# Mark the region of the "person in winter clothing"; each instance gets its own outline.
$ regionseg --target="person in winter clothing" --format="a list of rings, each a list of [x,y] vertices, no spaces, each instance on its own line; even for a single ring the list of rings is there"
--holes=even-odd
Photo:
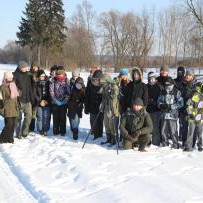
[[[17,118],[19,115],[19,106],[17,97],[19,96],[19,92],[18,91],[15,83],[13,79],[13,73],[11,72],[5,72],[2,84],[0,88],[0,91],[2,95],[2,99],[4,104],[4,121],[5,125],[1,133],[0,138],[0,143],[14,143],[14,139],[13,136],[14,132],[16,116]]]
[[[168,78],[172,79],[169,75],[169,67],[167,65],[163,65],[162,67],[161,65],[160,72],[160,76],[156,78],[158,84],[163,87],[165,83],[165,82]]]
[[[150,135],[153,129],[153,126],[151,118],[149,114],[148,114],[143,106],[143,102],[141,98],[136,98],[134,102],[133,103],[133,108],[124,113],[121,118],[120,130],[121,134],[123,137],[123,148],[126,149],[131,149],[135,146],[133,145],[138,145],[138,150],[142,152],[146,152],[145,147],[147,146],[151,139],[151,135]]]
[[[36,93],[36,84],[38,80],[38,73],[40,69],[38,64],[36,62],[32,62],[30,69],[29,75],[30,75],[32,83],[32,86],[33,90],[35,96]],[[31,122],[29,127],[29,131],[32,132],[34,132],[35,128],[35,123],[37,111],[37,103],[35,100],[33,105],[32,103],[32,117]]]
[[[94,127],[93,131],[94,139],[96,139],[103,136],[103,115],[100,110],[100,106],[102,99],[102,95],[98,93],[101,87],[100,80],[102,76],[102,71],[100,70],[96,70],[93,75],[91,79],[91,82],[88,82],[85,93],[85,114],[89,114],[90,112],[90,120],[91,128]],[[95,122],[95,118],[96,119],[98,112],[99,114],[98,119],[96,120],[96,124]]]
[[[49,131],[50,127],[51,112],[50,108],[51,100],[50,102],[49,84],[49,80],[44,71],[45,70],[39,70],[38,73],[38,80],[36,83],[36,93],[37,111],[37,129],[40,134],[46,136],[48,131]]]
[[[187,110],[189,119],[188,122],[188,128],[187,137],[183,151],[192,151],[194,147],[194,135],[196,135],[198,139],[198,144],[197,142],[198,150],[200,153],[203,149],[202,143],[203,141],[203,85],[200,83],[196,85],[196,90],[192,97],[187,101],[187,106],[188,106]]]
[[[128,76],[129,72],[127,68],[123,68],[125,69],[121,69],[118,77],[118,84],[120,91],[119,99],[120,107],[120,114],[124,113],[125,111],[125,104],[126,94],[128,86],[128,85],[130,81]]]
[[[53,134],[56,135],[61,134],[61,136],[65,136],[66,132],[66,120],[67,106],[70,94],[70,84],[65,72],[65,70],[63,66],[59,66],[55,77],[51,80],[49,89],[52,102],[53,123]]]
[[[153,123],[152,141],[152,144],[158,146],[159,146],[161,142],[160,129],[160,111],[158,107],[157,100],[160,94],[160,87],[157,83],[156,78],[156,76],[154,72],[149,72],[148,75],[148,85],[147,83],[148,91],[148,100],[147,111],[150,115],[152,119]]]
[[[183,84],[183,82],[185,74],[185,68],[181,66],[179,66],[177,70],[177,78],[174,80],[177,87],[180,91],[181,91]]]
[[[73,134],[73,139],[76,140],[78,139],[78,132],[80,120],[81,117],[82,119],[82,114],[84,101],[85,95],[85,89],[84,80],[80,77],[78,77],[73,85],[68,104],[68,115],[70,123],[70,127]]]
[[[195,75],[193,70],[188,70],[187,69],[186,74],[183,80],[182,87],[180,90],[184,101],[184,104],[182,108],[180,109],[179,110],[179,120],[180,126],[179,135],[179,139],[182,140],[182,146],[184,147],[187,138],[188,126],[188,114],[187,110],[188,106],[187,105],[187,101],[192,98],[192,97],[196,91],[197,80],[195,79]],[[194,136],[194,144],[196,140],[196,136]]]
[[[116,138],[118,144],[118,134],[119,114],[119,88],[115,82],[111,78],[108,74],[103,74],[102,78],[101,78],[100,82],[102,86],[99,92],[100,94],[101,92],[102,96],[101,110],[104,116],[104,124],[106,132],[107,138],[106,142],[102,142],[102,144],[110,143],[112,145],[116,144]]]
[[[90,73],[87,80],[87,87],[89,82],[90,83],[91,83],[91,79],[95,71],[100,70],[100,68],[96,66],[93,66],[90,71]]]
[[[132,77],[133,81],[132,81],[128,84],[126,94],[126,98],[124,107],[124,111],[128,110],[126,109],[128,108],[132,108],[132,102],[138,97],[142,99],[145,107],[147,106],[148,102],[148,89],[146,84],[142,82],[142,73],[140,69],[138,68],[134,68],[132,71]]]
[[[50,73],[49,80],[50,82],[56,75],[56,73],[58,69],[58,66],[57,65],[53,65],[50,69]]]
[[[16,132],[16,137],[20,139],[20,138],[25,137],[29,134],[29,128],[32,117],[32,105],[34,102],[34,96],[31,78],[30,77],[28,73],[28,67],[29,67],[27,63],[23,61],[20,61],[16,70],[14,73],[14,79],[16,84],[19,91],[20,112],[19,116],[17,119],[15,130]],[[22,125],[21,126],[22,114],[24,114],[24,120]]]
[[[78,78],[80,77],[80,71],[78,69],[74,69],[76,70],[73,70],[72,75],[72,79],[71,77],[70,82],[71,92],[74,86],[75,82],[77,79]],[[82,79],[82,78],[81,77],[81,79]]]
[[[179,148],[178,139],[178,129],[177,125],[178,115],[178,111],[183,105],[183,99],[181,95],[181,93],[175,86],[174,81],[170,78],[169,78],[165,81],[164,85],[164,89],[162,89],[158,98],[158,107],[161,111],[161,122],[160,126],[161,130],[162,147],[169,146],[169,140],[168,142],[169,136],[172,140],[173,144],[172,143],[172,148],[178,149]]]

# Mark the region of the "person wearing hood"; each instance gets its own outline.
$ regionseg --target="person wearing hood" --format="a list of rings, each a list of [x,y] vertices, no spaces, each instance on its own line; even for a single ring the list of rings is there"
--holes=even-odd
[[[99,92],[100,93],[102,94],[101,112],[103,113],[104,117],[104,124],[106,132],[107,139],[106,141],[101,143],[102,144],[110,143],[110,147],[111,146],[119,142],[118,135],[119,114],[119,88],[115,80],[114,80],[107,74],[103,74],[102,78],[101,78],[100,82],[102,86]]]
[[[183,106],[179,111],[180,128],[179,135],[180,140],[182,140],[182,145],[184,148],[187,137],[188,127],[188,119],[189,121],[187,109],[188,107],[187,101],[192,98],[192,97],[196,91],[196,87],[198,83],[195,77],[194,70],[190,69],[188,69],[183,80],[182,88],[181,89],[181,93],[184,101],[184,105]],[[194,138],[193,145],[193,147],[196,141],[196,137],[194,134],[193,138]]]
[[[144,104],[141,98],[136,98],[133,102],[132,109],[130,109],[122,115],[121,120],[120,128],[120,132],[123,138],[123,149],[132,149],[135,147],[133,146],[138,146],[138,150],[141,152],[146,152],[145,147],[150,143],[151,137],[151,133],[153,129],[153,126],[151,118],[143,106]]]
[[[148,89],[146,84],[142,82],[142,71],[138,68],[134,68],[132,71],[132,81],[128,84],[126,92],[126,98],[123,110],[126,111],[128,107],[129,108],[132,108],[132,102],[138,97],[142,99],[145,107],[147,107],[148,101]]]
[[[8,71],[4,73],[4,76],[2,84],[0,88],[2,98],[4,106],[4,121],[5,125],[1,133],[0,138],[0,143],[14,143],[14,137],[13,139],[15,124],[16,119],[19,115],[19,108],[18,99],[19,93],[16,85],[14,80],[13,79],[13,73]]]
[[[63,66],[58,66],[55,77],[51,80],[49,88],[52,104],[53,124],[53,133],[54,135],[58,135],[61,134],[61,136],[65,136],[66,132],[66,122],[67,106],[70,95],[70,84],[66,74],[65,69]]]
[[[156,75],[154,72],[149,72],[148,75],[148,85],[147,83],[148,91],[148,104],[146,109],[147,111],[151,116],[153,123],[152,141],[152,144],[158,146],[159,146],[161,142],[160,129],[160,111],[158,107],[157,101],[158,97],[160,94],[160,86],[157,84]]]
[[[70,98],[68,104],[68,115],[70,124],[70,128],[73,134],[73,139],[76,140],[78,139],[78,135],[80,119],[82,118],[82,112],[84,107],[85,89],[84,80],[80,77],[78,77],[75,81],[72,87],[72,92],[71,90]]]
[[[177,78],[175,79],[174,80],[177,87],[181,92],[181,90],[183,85],[183,81],[185,76],[185,68],[181,66],[180,65],[177,69]]]
[[[180,92],[175,85],[173,80],[169,77],[170,78],[166,79],[162,90],[161,91],[157,101],[158,105],[158,107],[161,111],[161,122],[160,127],[161,131],[162,147],[169,146],[169,138],[171,138],[173,143],[171,147],[175,149],[179,149],[178,136],[178,122],[177,124],[178,118],[178,111],[182,106],[183,108],[183,99]]]
[[[19,91],[20,113],[18,119],[17,117],[16,126],[16,130],[15,128],[16,133],[16,137],[20,139],[23,137],[24,137],[28,136],[29,132],[29,128],[32,117],[32,104],[34,104],[34,95],[33,90],[31,77],[29,76],[28,71],[29,67],[27,63],[23,61],[20,61],[16,70],[14,73],[14,79],[16,84]],[[22,119],[22,114],[24,114],[24,117],[23,124],[21,123]]]
[[[49,90],[49,80],[44,71],[45,70],[39,70],[38,73],[38,80],[36,83],[36,99],[37,107],[36,116],[37,120],[36,127],[37,125],[37,130],[41,135],[46,136],[50,128],[51,110],[50,111],[51,100]]]
[[[93,131],[94,139],[96,139],[103,136],[103,115],[100,111],[100,105],[102,101],[102,96],[99,92],[100,88],[101,90],[101,85],[100,80],[102,76],[102,71],[100,70],[96,70],[93,75],[90,81],[90,82],[87,83],[87,86],[85,92],[85,114],[90,114],[90,124],[92,129],[94,127]],[[99,114],[98,118],[96,122],[95,124],[95,122],[96,116],[97,118],[98,112]]]

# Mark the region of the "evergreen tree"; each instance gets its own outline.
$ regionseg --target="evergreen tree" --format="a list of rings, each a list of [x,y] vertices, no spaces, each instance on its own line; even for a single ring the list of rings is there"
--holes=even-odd
[[[44,47],[49,51],[55,51],[62,47],[63,42],[64,42],[66,37],[63,33],[66,28],[64,25],[65,21],[65,17],[64,13],[62,0],[30,0],[26,5],[25,12],[23,12],[24,16],[21,20],[19,28],[19,32],[17,32],[18,42],[22,47],[27,45],[31,48],[38,48],[38,62],[40,63],[41,48]]]

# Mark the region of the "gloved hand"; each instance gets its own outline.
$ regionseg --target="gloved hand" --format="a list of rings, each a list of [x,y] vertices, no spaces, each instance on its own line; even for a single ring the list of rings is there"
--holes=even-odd
[[[133,138],[131,135],[127,135],[126,137],[129,141],[133,143],[137,141],[138,139],[138,137]]]
[[[161,104],[160,107],[161,110],[171,110],[171,105],[167,104]]]
[[[56,99],[54,101],[54,105],[55,103],[58,107],[59,106],[63,105],[61,101]]]

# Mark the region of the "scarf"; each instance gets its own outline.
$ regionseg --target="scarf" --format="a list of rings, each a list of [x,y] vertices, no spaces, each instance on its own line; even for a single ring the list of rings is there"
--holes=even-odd
[[[13,99],[17,98],[19,95],[19,93],[16,85],[14,81],[10,82],[7,82],[5,79],[3,82],[4,85],[8,86],[8,87],[10,91],[10,98]]]

